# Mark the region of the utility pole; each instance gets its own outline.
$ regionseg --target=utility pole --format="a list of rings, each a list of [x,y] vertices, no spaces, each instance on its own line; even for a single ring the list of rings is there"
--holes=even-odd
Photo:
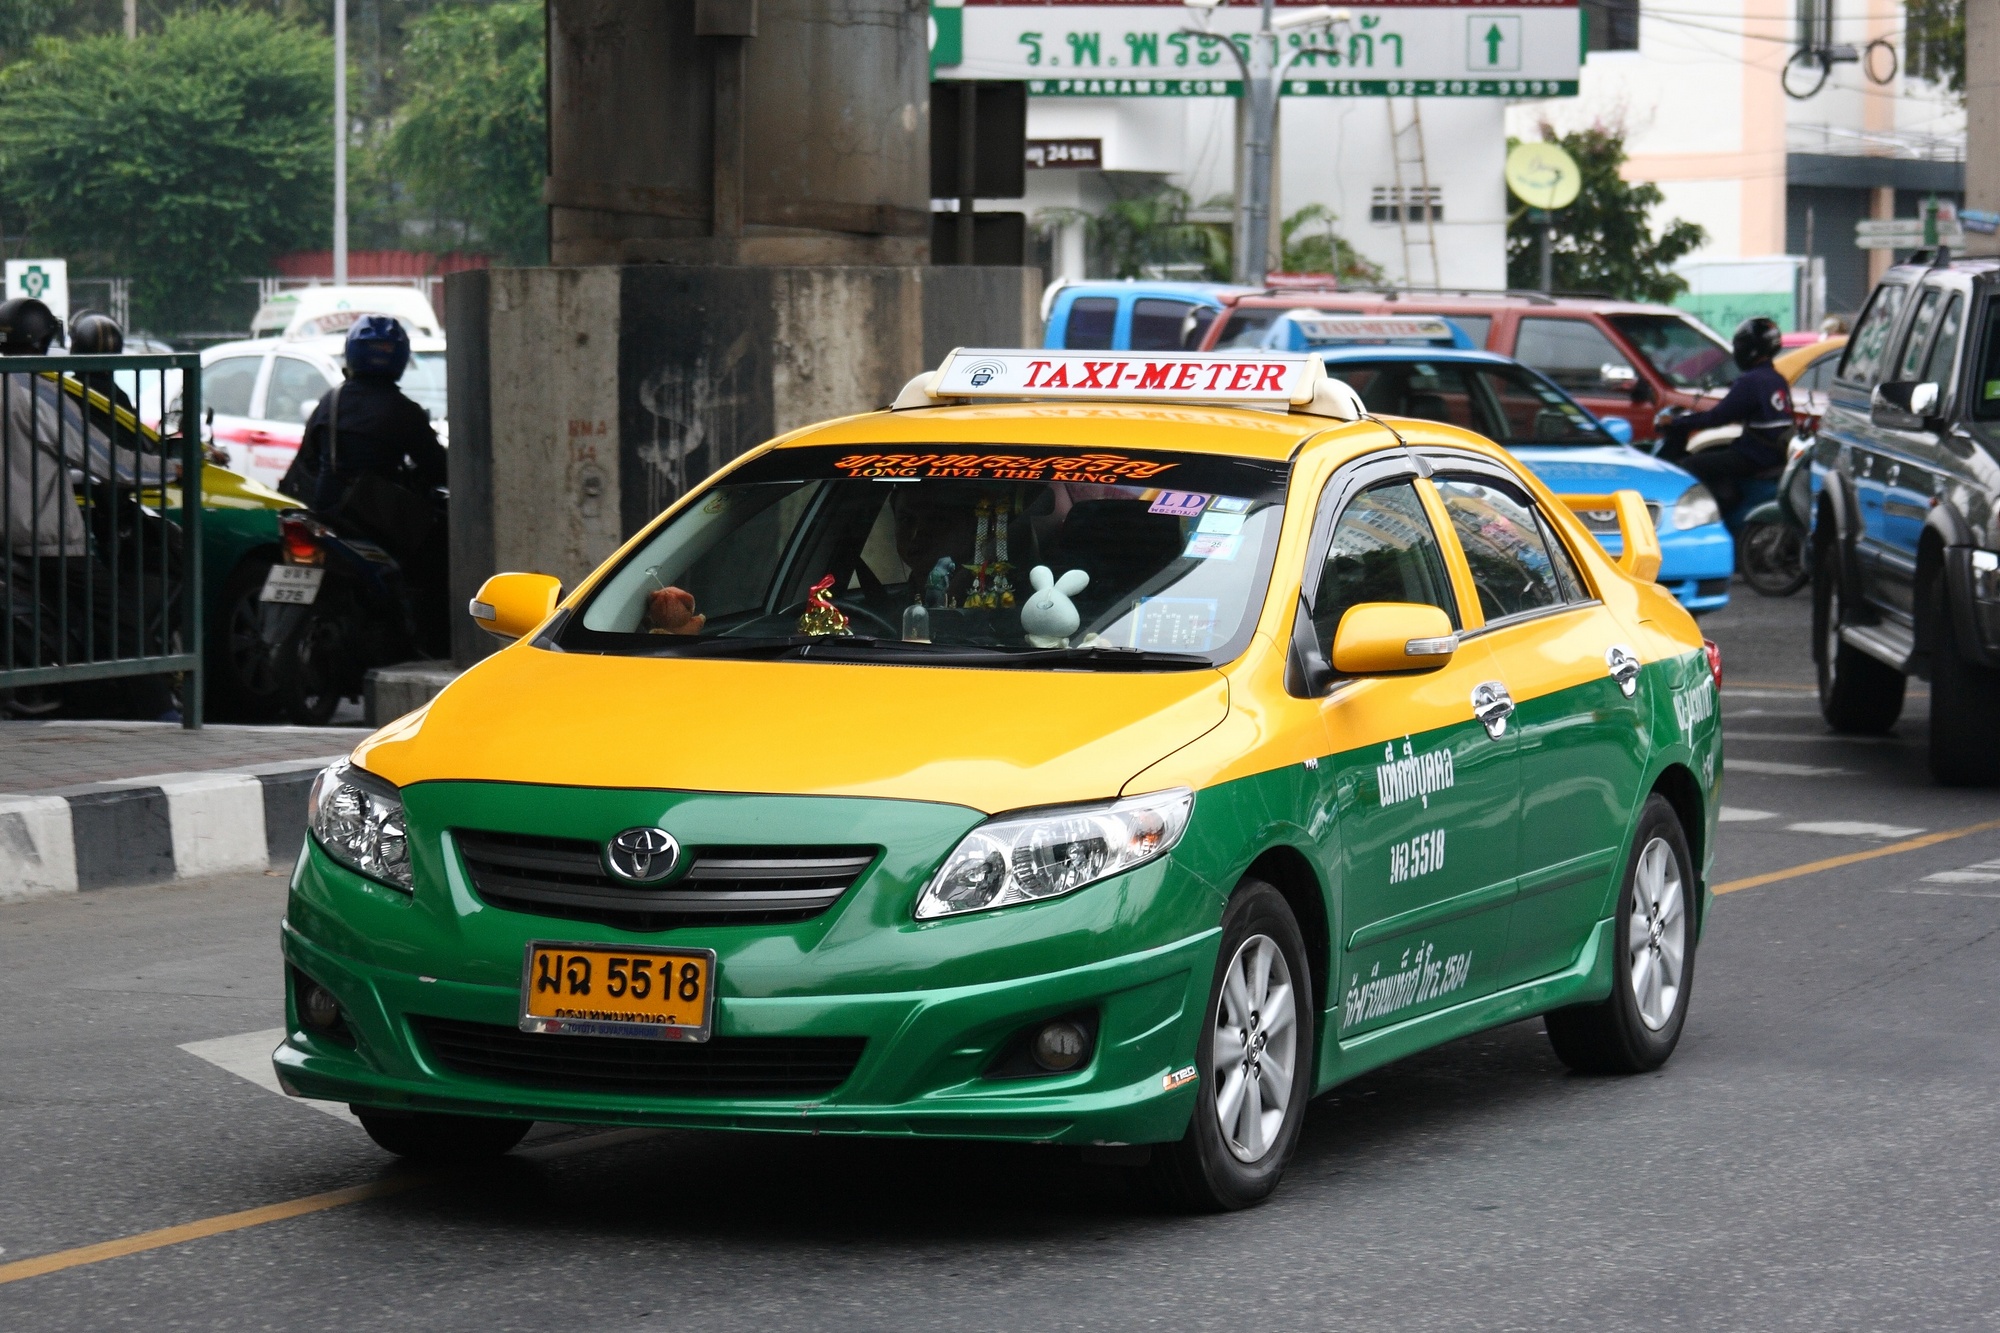
[[[136,41],[137,31],[137,0],[124,0],[123,10],[124,26],[124,35],[128,41]]]
[[[334,11],[335,84],[334,89],[334,165],[333,280],[335,285],[346,285],[348,281],[347,149],[348,124],[347,105],[347,31],[346,0],[335,0]]]
[[[1991,213],[2000,212],[2000,0],[1965,0],[1965,105],[1967,117],[1965,180],[1965,208]],[[1968,228],[1966,238],[1967,251],[1979,254],[2000,253],[2000,234],[1980,234]]]

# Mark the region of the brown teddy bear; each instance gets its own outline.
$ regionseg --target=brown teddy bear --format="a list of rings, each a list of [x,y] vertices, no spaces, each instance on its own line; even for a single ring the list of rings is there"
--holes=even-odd
[[[657,589],[648,596],[643,622],[648,632],[653,634],[698,635],[705,625],[705,615],[696,613],[694,595],[680,588],[670,586]]]

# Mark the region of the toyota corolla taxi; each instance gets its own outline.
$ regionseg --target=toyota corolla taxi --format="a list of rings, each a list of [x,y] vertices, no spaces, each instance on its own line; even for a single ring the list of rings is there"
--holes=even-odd
[[[378,1143],[418,1157],[504,1152],[536,1121],[969,1137],[1073,1144],[1149,1168],[1191,1206],[1240,1207],[1270,1193],[1293,1151],[1309,1098],[1366,1070],[1462,1034],[1542,1013],[1558,1055],[1575,1068],[1636,1072],[1666,1061],[1682,1031],[1702,920],[1719,782],[1717,658],[1653,575],[1659,552],[1636,494],[1557,497],[1484,438],[1435,422],[1372,418],[1315,355],[958,351],[883,411],[798,430],[744,456],[682,499],[564,598],[544,575],[496,575],[470,609],[507,646],[320,776],[284,922],[289,1032],[274,1061],[288,1091],[351,1103]],[[1569,508],[1614,509],[1627,541],[1614,564]]]

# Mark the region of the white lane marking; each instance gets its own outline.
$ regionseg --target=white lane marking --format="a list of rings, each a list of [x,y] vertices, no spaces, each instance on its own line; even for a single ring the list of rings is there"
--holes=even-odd
[[[1985,892],[1936,888],[1907,887],[1886,890],[1893,893],[1926,896],[1953,896],[1989,899],[2000,899],[2000,891]]]
[[[1905,746],[1914,745],[1914,741],[1891,736],[1864,736],[1724,731],[1724,740],[1750,742],[1786,742],[1797,743]]]
[[[1826,767],[1778,762],[1745,760],[1731,757],[1724,760],[1727,771],[1764,775],[1806,777],[1848,775],[1852,771],[1836,767]]]
[[[1774,700],[1798,700],[1801,694],[1811,694],[1816,692],[1816,686],[1801,686],[1785,689],[1760,688],[1732,686],[1725,685],[1720,692],[1726,698],[1769,699]]]
[[[78,888],[71,814],[67,800],[52,796],[13,795],[0,797],[0,901],[59,893],[75,893]]]
[[[1725,823],[1762,821],[1778,817],[1772,812],[1743,808],[1723,806],[1718,813],[1719,822]]]
[[[1936,872],[1924,877],[1923,882],[1955,884],[2000,883],[2000,860],[1989,860],[1959,869]]]
[[[1895,839],[1914,836],[1924,832],[1924,828],[1899,826],[1863,821],[1820,821],[1789,824],[1786,831],[1833,836]]]
[[[359,1122],[343,1103],[291,1098],[280,1087],[271,1059],[273,1051],[285,1038],[286,1030],[281,1027],[179,1045],[180,1049],[295,1104],[304,1105],[358,1128]]]

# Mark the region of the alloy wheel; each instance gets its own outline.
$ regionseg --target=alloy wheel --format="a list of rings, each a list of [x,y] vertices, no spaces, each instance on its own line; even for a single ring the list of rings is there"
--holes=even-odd
[[[1298,1033],[1297,994],[1282,950],[1271,937],[1257,933],[1242,942],[1226,973],[1212,1033],[1212,1061],[1215,1111],[1221,1132],[1233,1155],[1245,1163],[1258,1161],[1269,1151],[1283,1127],[1293,1088]]]
[[[1628,922],[1629,977],[1639,1016],[1649,1030],[1658,1031],[1665,1027],[1675,1012],[1682,984],[1686,946],[1686,920],[1680,866],[1672,848],[1664,838],[1655,836],[1641,851],[1633,881],[1631,915]]]

